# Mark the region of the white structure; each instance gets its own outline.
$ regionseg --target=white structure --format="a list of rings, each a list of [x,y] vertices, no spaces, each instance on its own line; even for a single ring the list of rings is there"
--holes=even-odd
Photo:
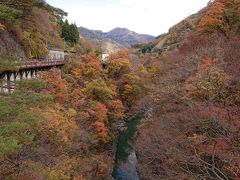
[[[65,54],[63,50],[51,49],[53,50],[49,50],[49,53],[46,58],[48,61],[53,61],[51,60],[57,61],[55,60],[60,61],[66,60],[65,59]]]
[[[0,74],[0,93],[10,93],[14,91],[16,82],[17,81],[30,79],[34,79],[34,78],[38,77],[37,71],[36,69],[32,69],[30,70],[21,70],[18,72],[10,72],[2,74]]]
[[[101,54],[101,61],[104,62],[106,61],[109,56],[110,55],[106,53],[102,53],[104,54]]]

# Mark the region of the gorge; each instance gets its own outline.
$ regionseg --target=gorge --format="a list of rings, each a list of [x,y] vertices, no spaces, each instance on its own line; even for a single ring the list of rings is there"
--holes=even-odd
[[[240,77],[240,0],[210,0],[208,5],[195,14],[189,16],[170,28],[168,32],[155,37],[150,35],[139,34],[125,28],[115,28],[108,32],[83,28],[70,21],[73,16],[72,11],[68,13],[42,0],[0,0],[0,7],[0,179],[32,180],[53,179],[94,180],[116,179],[131,180],[185,179],[236,180],[240,178]],[[161,27],[161,20],[156,17],[144,18],[149,12],[150,4],[160,2],[152,0],[148,2],[134,1],[133,5],[120,4],[119,7],[129,9],[130,5],[140,9],[142,19],[136,18],[129,26],[141,23],[143,28],[154,23]],[[97,19],[103,14],[97,14],[99,2],[81,2],[72,2],[56,2],[73,8],[91,7],[92,3],[96,6],[81,19]],[[80,3],[80,6],[73,7],[73,3]],[[121,18],[115,20],[121,25]],[[141,5],[147,6],[142,12]],[[116,14],[108,9],[112,16]],[[126,15],[121,11],[120,16]]]

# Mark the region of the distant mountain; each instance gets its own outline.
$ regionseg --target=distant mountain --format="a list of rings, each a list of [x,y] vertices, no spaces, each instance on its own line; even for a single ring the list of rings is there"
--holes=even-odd
[[[135,32],[129,30],[125,28],[116,28],[106,33],[106,37],[115,41],[127,47],[130,47],[132,45],[141,43],[145,43],[150,41],[154,39],[156,37],[149,35],[143,34],[139,34]]]
[[[103,32],[101,31],[96,31],[81,27],[79,28],[80,36],[92,45],[94,49],[96,49],[100,47],[105,53],[109,53],[109,54],[114,52],[118,50],[126,48],[126,47],[122,45],[117,42],[107,38],[104,38]]]
[[[140,34],[137,33],[129,30],[125,28],[116,28],[108,32],[103,32],[99,30],[93,30],[82,27],[79,28],[80,37],[81,36],[85,39],[94,43],[98,43],[102,44],[102,47],[104,51],[111,51],[111,46],[112,46],[116,47],[112,49],[117,49],[128,48],[135,44],[144,43],[148,42],[154,39],[155,37],[150,35]],[[107,46],[108,48],[105,47]]]
[[[98,31],[94,31],[83,27],[79,27],[81,28],[78,28],[80,35],[81,36],[85,39],[87,40],[91,40],[95,39],[100,40],[102,39],[101,36],[98,35]],[[101,30],[99,33],[100,35]]]

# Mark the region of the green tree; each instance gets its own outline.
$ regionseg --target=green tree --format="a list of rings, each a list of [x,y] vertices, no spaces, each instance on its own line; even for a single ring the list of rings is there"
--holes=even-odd
[[[0,21],[4,22],[2,23],[7,23],[11,25],[15,24],[22,13],[22,12],[16,9],[3,4],[0,4]]]
[[[33,139],[36,132],[36,128],[40,119],[36,114],[28,110],[26,103],[31,99],[30,94],[27,96],[15,93],[9,96],[0,96],[0,159],[6,156],[16,152],[20,149],[22,145],[30,143]],[[37,95],[34,99],[38,98]]]
[[[66,41],[70,43],[72,45],[77,44],[79,40],[79,34],[78,29],[76,25],[77,24],[71,24],[67,21],[69,20],[62,21],[61,19],[60,24],[62,29],[61,33],[61,37]]]
[[[57,17],[59,21],[60,19],[60,21],[69,14],[63,10],[59,8],[53,7],[51,7],[51,9],[53,12],[56,18]]]

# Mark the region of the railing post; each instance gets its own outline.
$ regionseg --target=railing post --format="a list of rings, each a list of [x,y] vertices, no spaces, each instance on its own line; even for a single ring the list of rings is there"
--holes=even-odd
[[[9,94],[10,92],[10,83],[11,75],[8,71],[7,74],[7,90]]]
[[[3,90],[3,86],[4,74],[0,74],[0,91],[2,94]]]

